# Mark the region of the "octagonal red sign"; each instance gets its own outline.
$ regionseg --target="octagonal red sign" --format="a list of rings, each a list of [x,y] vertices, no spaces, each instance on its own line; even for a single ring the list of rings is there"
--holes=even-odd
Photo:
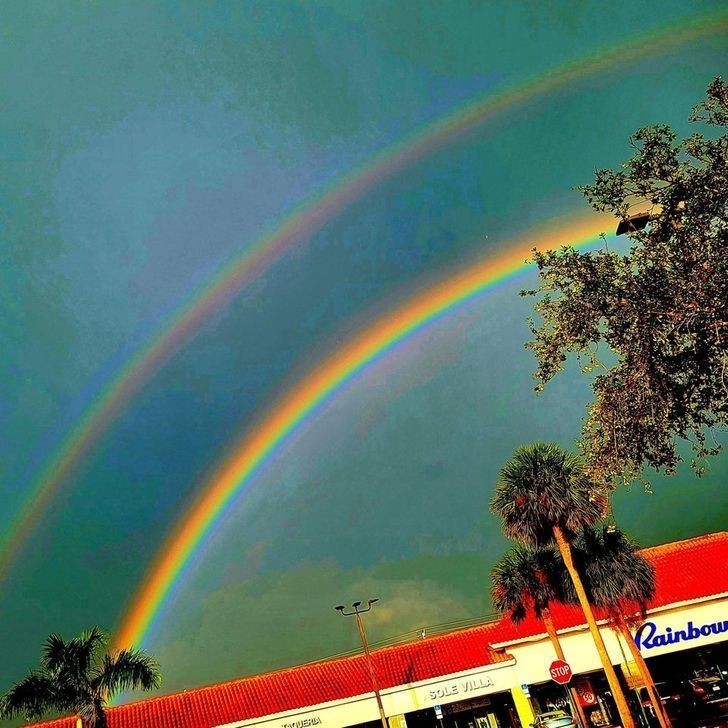
[[[557,659],[551,663],[549,670],[552,680],[561,685],[567,684],[571,679],[573,674],[571,668],[567,662]]]

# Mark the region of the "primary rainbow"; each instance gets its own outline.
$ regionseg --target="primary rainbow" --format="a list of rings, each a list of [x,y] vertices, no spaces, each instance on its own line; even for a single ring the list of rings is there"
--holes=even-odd
[[[234,259],[177,311],[115,375],[57,449],[50,460],[33,480],[23,505],[0,537],[0,582],[56,492],[107,429],[127,403],[175,351],[192,337],[206,319],[233,299],[248,282],[267,268],[300,239],[310,234],[380,182],[509,109],[596,74],[603,73],[728,29],[728,9],[696,18],[686,19],[570,62],[495,95],[477,99],[452,113],[430,123],[380,153],[368,162],[292,211],[285,219],[260,237],[245,251]]]
[[[213,527],[236,495],[248,484],[264,462],[274,455],[296,428],[368,365],[429,323],[525,269],[525,261],[535,240],[541,248],[551,248],[572,240],[579,248],[595,243],[599,233],[614,224],[614,219],[591,213],[580,218],[553,221],[547,226],[530,230],[498,253],[465,270],[456,272],[375,321],[363,331],[346,342],[305,376],[260,419],[250,425],[249,432],[201,488],[201,494],[178,522],[148,571],[116,638],[117,646],[140,645],[166,598],[205,536]]]

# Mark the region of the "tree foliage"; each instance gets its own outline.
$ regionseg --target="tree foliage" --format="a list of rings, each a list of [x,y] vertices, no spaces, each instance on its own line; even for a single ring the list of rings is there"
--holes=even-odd
[[[575,563],[581,575],[590,603],[622,619],[627,619],[635,615],[643,617],[648,604],[655,595],[655,569],[638,551],[638,547],[623,531],[604,523],[593,526],[587,526],[572,544]],[[578,602],[566,574],[563,574],[565,601],[573,603]]]
[[[513,455],[502,467],[491,503],[491,510],[502,519],[505,535],[535,548],[554,545],[554,526],[560,528],[569,540],[581,531],[584,526],[596,522],[603,516],[606,502],[603,489],[593,483],[585,474],[583,461],[575,454],[564,450],[556,444],[538,442],[517,448]]]
[[[501,612],[507,612],[514,622],[521,622],[531,611],[539,620],[552,602],[565,600],[565,596],[562,585],[563,563],[554,548],[532,549],[521,545],[517,545],[508,550],[494,567],[491,574],[492,580],[491,596],[494,608]]]
[[[725,426],[728,407],[728,254],[728,138],[722,129],[728,122],[728,86],[719,78],[708,86],[707,99],[693,110],[690,120],[713,126],[712,137],[696,133],[681,142],[668,125],[642,127],[630,138],[634,156],[617,171],[599,169],[594,184],[580,189],[596,211],[613,213],[627,227],[631,248],[623,255],[605,248],[595,252],[579,252],[570,247],[533,253],[540,275],[540,288],[522,293],[541,297],[535,306],[541,323],[530,322],[533,338],[526,346],[537,356],[537,392],[563,367],[568,354],[578,354],[584,371],[599,371],[593,382],[594,397],[586,416],[580,444],[592,477],[605,483],[628,482],[643,477],[644,465],[673,474],[680,457],[676,446],[680,438],[691,441],[696,453],[693,466],[700,475],[705,457],[719,451],[711,430]]]
[[[108,638],[95,626],[93,629],[67,641],[57,634],[51,634],[44,643],[39,667],[10,689],[0,700],[0,717],[10,718],[21,715],[29,720],[38,719],[49,713],[70,713],[80,716],[88,728],[106,728],[105,706],[110,698],[118,692],[131,689],[151,690],[160,687],[161,678],[157,663],[141,650],[122,650],[110,653],[105,651]]]

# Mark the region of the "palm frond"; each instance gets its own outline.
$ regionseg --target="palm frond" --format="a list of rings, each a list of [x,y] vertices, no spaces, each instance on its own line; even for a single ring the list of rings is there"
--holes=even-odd
[[[69,641],[68,646],[70,652],[73,656],[73,662],[77,665],[80,672],[84,674],[88,674],[99,651],[107,644],[108,640],[107,636],[98,626],[94,626],[91,630],[83,632],[78,636]]]
[[[48,636],[43,645],[41,656],[41,667],[52,674],[56,673],[65,665],[68,658],[67,653],[67,644],[61,635],[57,633],[53,633]]]
[[[56,633],[50,635],[46,640],[42,649],[41,666],[49,675],[56,676],[59,685],[64,685],[67,690],[73,692],[82,692],[88,684],[89,674],[98,652],[106,644],[106,638],[104,634],[97,626],[68,641],[64,640],[62,636]]]
[[[586,528],[574,543],[573,550],[575,561],[591,603],[624,616],[629,616],[635,613],[643,614],[649,601],[655,596],[655,572],[651,564],[639,554],[637,545],[621,531],[605,524],[595,526]],[[575,601],[575,595],[570,595],[570,600]]]
[[[553,548],[532,549],[520,544],[511,548],[494,567],[491,573],[492,586],[491,595],[495,609],[508,613],[514,622],[520,622],[531,610],[539,620],[551,602],[562,599],[561,575],[563,567],[560,557]]]
[[[156,661],[141,650],[125,650],[105,655],[99,668],[92,681],[93,687],[106,697],[111,696],[119,692],[134,689],[150,690],[159,688],[161,684],[161,675]]]
[[[29,720],[34,720],[40,718],[50,710],[63,710],[67,708],[57,691],[53,679],[42,673],[37,671],[33,671],[20,682],[15,684],[0,700],[0,717],[7,718],[22,716]]]
[[[501,469],[490,509],[502,519],[505,533],[509,537],[537,548],[553,544],[553,527],[558,525],[570,540],[585,526],[595,523],[602,517],[606,502],[604,489],[590,481],[585,472],[584,465],[579,457],[555,444],[537,442],[527,446],[519,447]]]

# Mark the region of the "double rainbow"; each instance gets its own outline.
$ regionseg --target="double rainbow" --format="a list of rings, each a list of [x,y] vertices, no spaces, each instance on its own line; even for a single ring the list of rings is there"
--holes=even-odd
[[[525,261],[534,242],[541,248],[552,248],[569,241],[580,247],[598,244],[598,234],[614,225],[613,219],[590,213],[580,218],[554,221],[546,227],[532,229],[494,255],[467,269],[456,272],[375,321],[340,347],[305,376],[262,417],[251,425],[249,432],[201,488],[201,494],[186,512],[162,547],[147,574],[117,635],[116,642],[120,647],[141,644],[174,585],[182,578],[185,569],[207,533],[213,528],[237,495],[246,488],[263,465],[282,447],[293,432],[368,365],[379,359],[399,343],[432,322],[525,270]]]
[[[191,337],[211,315],[229,303],[252,280],[296,244],[385,179],[452,142],[496,116],[529,101],[597,74],[605,73],[728,29],[728,10],[687,19],[573,61],[497,94],[479,99],[427,125],[381,153],[293,211],[226,266],[158,329],[142,348],[119,369],[30,484],[25,502],[0,538],[0,577],[1,581],[54,496],[132,398],[157,371]],[[307,393],[297,387],[298,394],[274,416],[265,420],[266,430],[245,448],[257,458],[237,458],[238,467],[231,464],[217,480],[227,484],[216,489],[217,496],[207,495],[198,501],[199,515],[183,518],[185,539],[171,541],[177,544],[176,561],[158,560],[142,591],[145,607],[132,607],[131,627],[121,630],[126,641],[139,641],[154,613],[147,605],[161,605],[165,590],[173,583],[201,536],[212,525],[221,506],[220,493],[235,491],[234,479],[245,478],[275,446],[278,437],[316,405],[316,391],[320,396],[333,381],[341,382],[386,348],[389,334],[393,341],[404,336],[438,311],[447,311],[449,296],[442,290],[440,304],[431,299],[419,309],[400,311],[400,324],[376,334],[370,329],[371,338],[350,347],[327,366],[328,385],[318,379],[307,380]],[[469,274],[461,274],[455,287],[463,299],[490,285],[485,280],[499,280],[516,270],[515,260],[523,257],[520,252],[497,256]],[[158,587],[146,589],[151,581]]]

